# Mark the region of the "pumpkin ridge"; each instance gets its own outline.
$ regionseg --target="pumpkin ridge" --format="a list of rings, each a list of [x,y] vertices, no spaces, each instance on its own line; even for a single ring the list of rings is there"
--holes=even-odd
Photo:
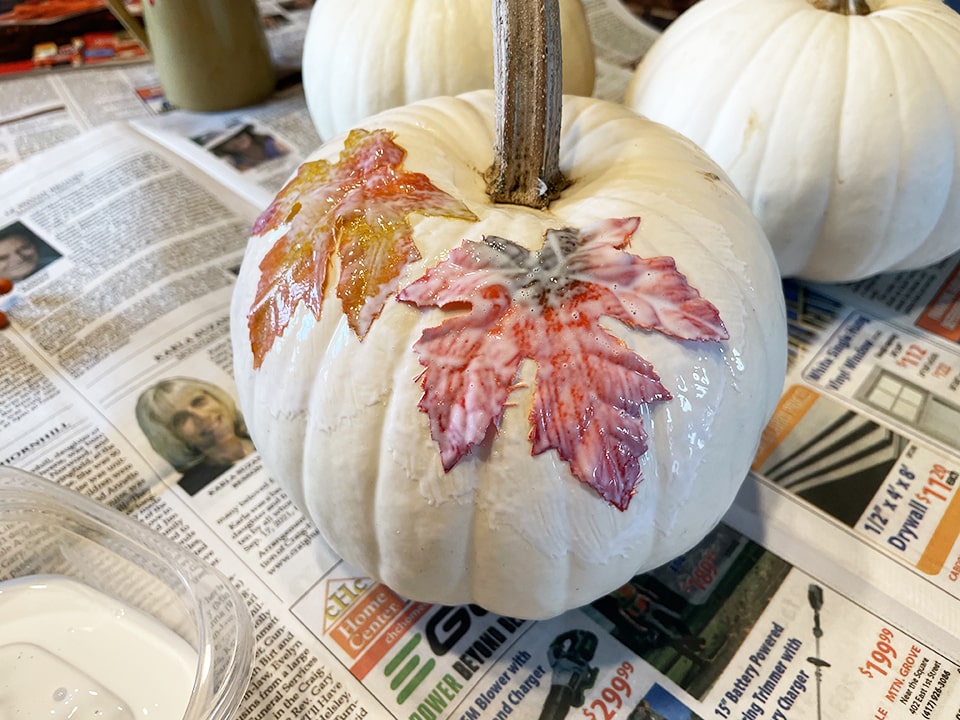
[[[912,199],[901,189],[910,186],[906,179],[914,168],[904,163],[904,151],[900,150],[897,178],[893,194],[895,206],[890,209],[890,214],[896,216],[904,212],[904,205],[912,205]],[[900,33],[907,29],[910,39],[909,46],[915,62],[922,63],[926,70],[925,78],[938,78],[929,57],[913,33],[908,31],[906,25],[898,23]],[[895,95],[901,118],[901,148],[903,148],[904,134],[902,128],[911,126],[905,121],[903,97],[909,94],[912,88],[905,88],[899,61],[893,64],[893,75],[897,86]],[[926,236],[931,233],[943,211],[950,193],[945,191],[937,212],[923,213],[931,218],[927,226],[916,231]],[[880,247],[897,248],[896,240],[898,225],[889,221]],[[894,56],[886,23],[877,23],[877,32],[883,39],[890,57]],[[929,82],[928,86],[937,88],[943,109],[949,107],[940,82]],[[910,254],[909,248],[901,248],[899,256],[888,264],[893,265],[902,261]],[[924,202],[930,202],[931,196],[925,193]],[[931,98],[927,97],[928,104]]]
[[[953,12],[946,9],[948,8],[935,6],[918,8],[917,12],[908,14],[901,8],[893,8],[901,12],[882,15],[888,22],[895,23],[897,27],[910,34],[915,43],[922,47],[928,41],[925,36],[922,41],[915,31],[913,26],[922,26],[925,33],[935,33],[940,36],[941,41],[950,48],[960,41],[960,28],[952,24],[944,23],[943,12]]]
[[[712,125],[702,144],[704,148],[712,145],[714,136],[721,123],[717,121],[725,115],[735,99],[738,89],[749,80],[745,73],[740,73],[734,83],[729,89],[724,100],[716,109]],[[778,18],[774,32],[767,34],[752,53],[755,57],[768,48],[775,47],[781,34],[790,32],[788,25],[789,21],[793,15],[803,12],[804,8],[799,8],[792,13],[783,17]],[[692,117],[696,111],[691,111]]]
[[[672,213],[654,212],[647,210],[648,226],[650,216],[655,214],[659,222],[670,226],[678,233],[686,237],[699,248],[699,252],[704,255],[711,253],[716,255],[719,251],[716,237],[709,244],[703,241],[701,235],[691,230],[688,226],[677,221]],[[711,267],[710,274],[715,277],[718,269],[722,269],[726,281],[716,284],[736,287],[736,281],[743,278],[748,268],[729,253],[730,246],[729,241],[723,246],[722,263],[716,263]],[[642,222],[640,227],[631,240],[628,246],[630,252],[640,255],[637,245],[644,244],[652,250],[643,253],[654,255],[668,255],[667,249],[660,249],[660,241],[651,238]],[[696,287],[703,287],[702,281],[690,282]],[[729,321],[730,311],[725,309],[724,316]],[[686,276],[687,272],[678,266],[678,270]],[[673,200],[680,207],[686,207],[683,203]],[[710,219],[710,223],[719,224],[717,221]],[[734,307],[748,307],[738,304]],[[734,266],[728,262],[737,263]]]
[[[821,26],[831,21],[830,15],[824,13],[817,17],[804,40],[800,51],[794,54],[798,61],[791,64],[787,73],[782,82],[783,93],[770,118],[765,135],[767,139],[773,135],[775,126],[783,119],[784,106],[783,97],[790,94],[789,89],[792,81],[796,79],[802,70],[802,61],[805,54],[808,49],[817,45],[819,37],[818,33]],[[758,168],[751,175],[755,180],[759,180],[768,171],[769,165],[772,161],[770,154],[765,150],[769,143],[765,143],[764,151],[760,155]],[[731,174],[737,160],[732,160],[729,166]]]
[[[491,106],[481,106],[471,100],[486,97],[487,93],[483,91],[455,97],[446,97],[430,103],[415,103],[409,107],[424,110],[424,114],[417,117],[415,132],[429,131],[436,148],[446,157],[473,164],[478,161],[489,163],[492,157],[492,136],[484,124],[483,118]],[[476,134],[482,134],[485,140],[489,140],[490,147],[484,146],[483,157],[476,158],[477,152],[470,149],[470,144],[464,142],[464,135],[473,138]],[[485,197],[482,182],[483,167],[474,167],[480,193]],[[463,117],[463,111],[469,111],[471,123],[467,127]],[[418,158],[412,158],[411,163],[416,164]],[[460,186],[459,190],[462,196],[465,189]]]
[[[960,220],[960,144],[951,136],[953,167],[951,183],[937,214],[937,220],[926,243],[909,257],[909,266],[901,269],[912,269],[918,263],[926,264],[939,261],[955,252],[957,224]],[[938,11],[934,12],[933,8],[924,7],[922,17],[906,16],[900,26],[909,30],[911,36],[918,47],[929,46],[929,38],[923,44],[911,26],[916,25],[922,27],[925,34],[937,36],[942,47],[951,48],[960,46],[960,25],[943,23],[941,14],[948,9],[935,6]],[[954,113],[954,117],[960,117],[960,89],[956,88],[954,78],[938,64],[930,62],[926,55],[930,69],[930,77],[934,78],[944,107]],[[905,261],[901,260],[893,266],[892,270],[899,270]],[[957,208],[951,217],[948,209],[952,207]]]
[[[426,51],[423,43],[418,41],[422,34],[426,34],[432,43],[438,42],[437,33],[432,33],[428,30],[424,33],[418,33],[418,25],[423,22],[421,18],[429,19],[439,11],[435,8],[424,10],[424,6],[430,4],[421,0],[410,0],[409,11],[396,14],[402,17],[403,28],[401,50],[396,60],[400,77],[394,84],[400,97],[394,98],[394,104],[405,105],[415,101],[419,97],[429,96],[433,93],[420,86],[412,87],[411,84],[421,81],[416,70],[421,63],[419,56]],[[436,57],[443,57],[443,49],[431,43],[429,52]],[[442,70],[444,63],[434,63],[438,75]],[[438,12],[445,16],[450,10],[445,7]],[[373,52],[370,57],[375,57],[377,53]]]
[[[369,105],[359,93],[349,91],[355,87],[357,77],[366,77],[370,71],[384,73],[382,62],[373,63],[374,54],[364,53],[360,59],[368,58],[356,68],[354,73],[335,73],[330,77],[325,78],[327,85],[332,86],[337,91],[324,90],[325,102],[321,104],[329,108],[330,114],[343,114],[343,118],[336,118],[325,123],[319,123],[320,128],[326,125],[337,127],[352,115],[366,116],[369,111]],[[334,59],[353,56],[354,38],[348,33],[340,33],[335,36],[335,51],[331,53]],[[367,27],[370,20],[361,14],[359,4],[347,3],[352,6],[347,24]],[[345,97],[353,99],[344,109],[338,109],[337,103],[333,102],[333,97]],[[339,134],[329,129],[321,139],[327,141],[332,139],[331,135]],[[361,39],[361,42],[369,42],[368,38],[373,37],[374,32]]]
[[[898,151],[895,155],[896,169],[890,172],[894,178],[891,182],[891,202],[880,203],[885,216],[883,223],[886,228],[881,247],[898,249],[896,245],[891,245],[890,236],[897,229],[891,219],[899,216],[898,207],[903,205],[903,193],[899,191],[902,185],[904,176],[908,170],[904,165],[905,141],[903,129],[904,113],[905,109],[902,100],[902,77],[899,71],[900,62],[893,62],[892,58],[896,55],[891,43],[891,38],[884,31],[884,22],[872,24],[873,29],[878,41],[884,48],[883,56],[890,60],[890,75],[893,79],[894,89],[892,100],[895,104],[896,115],[899,119],[897,140]],[[901,251],[895,261],[903,260],[909,249],[899,247]]]
[[[810,247],[823,231],[826,203],[830,193],[828,183],[822,183],[820,189],[821,198],[816,203],[812,202],[803,217],[798,219],[789,203],[785,203],[785,198],[806,176],[809,153],[801,146],[802,139],[790,132],[789,124],[800,113],[809,111],[808,107],[798,108],[797,103],[802,96],[805,102],[810,90],[802,75],[806,63],[819,61],[817,47],[828,27],[837,24],[838,16],[826,11],[813,11],[795,15],[794,21],[807,23],[801,51],[787,53],[794,58],[784,79],[772,113],[760,121],[763,125],[752,129],[753,133],[763,138],[763,149],[750,172],[738,166],[739,158],[721,162],[749,203],[756,217],[765,217],[764,230],[775,247],[785,247],[785,252],[779,252],[782,271],[789,273],[796,248]],[[829,136],[836,137],[842,111],[838,102],[836,120],[831,124],[821,121],[823,127],[830,127]],[[791,151],[783,158],[777,158],[776,148],[785,142],[782,138],[789,138]],[[803,223],[804,230],[794,230],[794,236],[780,232],[784,225],[795,227]],[[835,160],[835,151],[821,151],[818,159],[829,158],[830,163]],[[797,165],[800,176],[784,171],[784,158],[789,168]],[[775,180],[784,174],[790,179],[779,185]],[[803,267],[809,260],[809,252],[797,265]],[[824,116],[831,109],[824,104]],[[772,188],[773,192],[764,192],[764,188]],[[797,235],[807,242],[798,242]],[[784,124],[788,125],[787,132],[783,131]]]
[[[709,27],[713,25],[718,16],[739,12],[741,5],[749,4],[749,0],[728,0],[724,3],[719,2],[712,4],[694,3],[683,13],[688,21],[679,26],[675,25],[668,26],[668,30],[676,41],[684,42],[686,35],[698,34],[704,26]]]
[[[847,102],[857,98],[857,94],[844,92],[844,108],[838,125],[836,158],[837,164],[832,179],[824,229],[811,257],[812,276],[827,269],[823,265],[836,263],[838,259],[845,264],[851,277],[859,278],[868,273],[871,266],[887,267],[892,261],[906,256],[911,248],[877,242],[880,227],[886,236],[894,219],[893,207],[899,197],[899,178],[903,152],[903,132],[898,123],[888,123],[896,126],[897,132],[891,143],[880,145],[873,143],[869,148],[851,139],[874,131],[873,126],[865,131],[850,119],[861,115],[855,111],[848,111]],[[856,85],[860,59],[871,58],[873,65],[884,63],[877,76],[896,79],[896,69],[886,40],[871,17],[869,22],[848,22],[844,24],[849,34],[846,79],[848,85]],[[897,168],[871,184],[870,207],[849,202],[858,194],[852,183],[862,165],[881,165],[894,162]],[[870,247],[872,251],[856,258],[857,247]],[[894,144],[898,147],[896,152],[883,152]],[[899,93],[893,92],[891,98],[896,104]],[[851,221],[855,214],[862,222]]]
[[[919,15],[929,19],[943,28],[943,11],[949,9],[942,4],[932,3],[928,6],[910,5],[899,2],[895,4],[887,4],[873,12],[877,19],[882,19],[889,22],[894,22],[905,28],[907,23],[917,20]]]
[[[338,447],[335,453],[361,453],[376,464],[372,470],[368,468],[361,478],[351,478],[345,481],[350,484],[363,483],[357,490],[362,500],[350,503],[350,512],[354,514],[359,506],[364,518],[361,524],[367,540],[358,548],[351,547],[347,553],[340,547],[335,548],[347,561],[359,568],[370,567],[367,563],[374,562],[376,568],[393,561],[383,549],[397,542],[395,538],[387,534],[393,523],[384,515],[390,513],[392,506],[389,499],[383,500],[392,490],[391,473],[395,472],[396,460],[391,456],[396,450],[396,444],[390,442],[389,426],[391,404],[398,401],[393,387],[396,379],[391,378],[372,396],[348,403],[351,412],[343,412],[339,403],[331,409],[335,416],[331,418],[327,409],[333,405],[323,389],[330,381],[324,361],[311,378],[320,391],[311,393],[311,401],[315,406],[324,407],[322,423],[315,416],[310,420],[318,433],[327,438],[335,438],[356,423],[364,423],[364,436],[359,447]],[[359,342],[351,331],[344,327],[347,318],[341,316],[337,322],[343,332],[340,336],[335,331],[330,337],[330,344],[341,342]],[[303,467],[312,467],[320,453],[304,444],[305,457]],[[322,505],[328,506],[327,514],[340,515],[339,511],[331,498],[321,497],[313,506]],[[331,472],[328,461],[325,466],[311,471],[321,476]],[[342,349],[331,354],[324,351],[324,357],[335,357]],[[385,408],[383,413],[370,412],[370,408]],[[317,397],[326,399],[326,403],[316,401]],[[378,452],[370,452],[367,448],[376,448]],[[403,365],[397,363],[398,372]]]
[[[846,69],[842,76],[844,85],[839,90],[840,101],[837,107],[837,114],[833,126],[834,130],[832,137],[834,141],[832,151],[829,155],[832,162],[829,172],[823,172],[825,177],[836,178],[842,143],[842,135],[843,119],[846,113],[847,96],[846,87],[850,80],[850,22],[843,22],[838,25],[843,29],[844,39],[840,44],[846,53],[842,61],[838,59],[836,66]],[[819,230],[813,242],[808,244],[808,253],[795,267],[781,268],[784,275],[792,275],[810,263],[812,257],[825,246],[829,244],[824,235],[831,212],[837,212],[834,207],[836,194],[832,190],[833,183],[831,179],[828,183],[826,202],[817,219]]]
[[[395,451],[388,432],[388,421],[392,417],[391,410],[397,398],[392,386],[396,379],[392,379],[389,387],[385,389],[385,397],[384,411],[376,415],[379,431],[375,442],[370,438],[370,446],[378,448],[376,472],[371,473],[374,497],[367,503],[368,527],[372,542],[369,551],[372,556],[373,567],[382,567],[385,562],[383,546],[390,547],[396,540],[388,535],[382,537],[381,532],[388,533],[393,524],[389,518],[384,522],[383,514],[391,511],[392,505],[388,498],[384,500],[384,495],[392,491],[390,479],[394,468],[395,460],[389,456]]]

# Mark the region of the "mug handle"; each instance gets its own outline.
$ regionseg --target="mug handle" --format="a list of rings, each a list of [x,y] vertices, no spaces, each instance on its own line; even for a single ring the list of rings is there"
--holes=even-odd
[[[126,8],[124,0],[105,0],[108,7],[111,12],[116,18],[144,47],[149,53],[150,49],[150,43],[144,25],[137,19],[132,16]]]

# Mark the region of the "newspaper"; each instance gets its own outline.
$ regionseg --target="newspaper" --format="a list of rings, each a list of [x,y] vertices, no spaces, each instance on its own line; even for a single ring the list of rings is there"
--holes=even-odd
[[[895,586],[888,589],[907,603],[934,602],[924,613],[929,618],[940,604],[960,598],[960,500],[954,500],[960,469],[960,321],[960,258],[952,257],[930,267],[907,273],[890,273],[856,283],[831,286],[785,281],[790,326],[791,359],[781,402],[764,435],[753,467],[768,488],[813,510],[820,518],[844,530],[844,547],[828,545],[822,552],[838,559],[845,553],[849,572],[856,572],[864,550],[881,553],[910,570],[918,585],[904,591],[922,593],[914,598]],[[940,625],[956,637],[956,622],[948,617]]]
[[[780,406],[764,435],[754,468],[725,520],[691,551],[583,608],[541,623],[499,616],[474,606],[444,607],[409,601],[339,560],[251,451],[206,478],[179,472],[154,444],[137,410],[138,401],[158,383],[179,379],[203,386],[234,411],[228,303],[251,224],[298,162],[318,144],[301,95],[290,91],[259,107],[221,114],[171,113],[97,125],[16,163],[0,175],[0,229],[16,225],[36,246],[36,264],[3,300],[12,324],[0,333],[0,463],[39,473],[130,514],[217,566],[243,592],[254,619],[257,644],[254,674],[236,718],[394,718],[410,720],[524,718],[726,719],[956,718],[960,712],[960,620],[956,590],[960,577],[960,502],[953,499],[960,466],[960,355],[960,258],[925,269],[834,287],[787,281],[791,361]],[[241,134],[263,143],[240,153],[230,140]]]
[[[119,64],[143,60],[147,52],[111,13],[102,0],[5,0],[0,5],[0,76],[13,74],[40,73],[61,69]],[[130,3],[130,9],[140,14],[141,4]]]
[[[8,76],[35,75],[65,70],[95,68],[141,62],[149,59],[148,54],[135,35],[125,29],[120,19],[112,14],[104,0],[1,0],[0,5],[0,77]],[[299,67],[307,19],[314,0],[257,0],[276,68],[282,70]],[[127,11],[133,18],[142,18],[142,0],[124,0]]]
[[[0,171],[32,155],[107,122],[121,120],[149,119],[174,110],[166,100],[153,66],[139,55],[122,63],[84,67],[81,71],[68,64],[66,70],[51,72],[49,68],[5,76],[0,72]],[[280,87],[297,84],[303,45],[312,0],[258,0]],[[0,45],[5,31],[20,33],[24,20],[14,24],[11,19],[5,26],[0,22]],[[107,10],[100,8],[80,14],[82,18],[99,18]],[[101,0],[94,0],[92,5],[102,5]],[[50,26],[38,25],[41,30]]]
[[[659,35],[659,30],[630,12],[619,0],[582,0],[594,45],[596,60],[596,86],[594,92],[594,97],[615,102],[623,102],[634,68]]]

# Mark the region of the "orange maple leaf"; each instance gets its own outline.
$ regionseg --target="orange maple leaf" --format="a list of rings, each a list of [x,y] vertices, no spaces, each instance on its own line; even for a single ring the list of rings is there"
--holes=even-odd
[[[478,219],[462,202],[435,187],[425,174],[406,172],[401,167],[407,151],[394,142],[394,133],[381,129],[372,131],[354,130],[348,135],[337,163],[319,160],[304,163],[254,224],[253,232],[256,237],[286,225],[286,230],[260,262],[261,274],[253,304],[247,316],[255,369],[259,366],[277,338],[283,335],[298,305],[303,302],[318,320],[326,287],[328,266],[337,255],[340,259],[340,275],[336,290],[350,327],[362,340],[390,296],[395,294],[403,267],[420,258],[407,217],[410,213],[474,220]]]

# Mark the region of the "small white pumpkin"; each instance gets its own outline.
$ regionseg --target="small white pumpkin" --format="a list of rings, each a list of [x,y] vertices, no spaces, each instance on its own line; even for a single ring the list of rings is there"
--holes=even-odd
[[[826,9],[806,0],[701,0],[666,29],[637,68],[625,100],[630,107],[685,134],[708,152],[727,172],[759,218],[773,246],[783,275],[822,281],[849,281],[890,270],[914,269],[938,261],[960,249],[960,15],[937,0],[848,0],[833,0]]]
[[[785,372],[786,332],[782,294],[775,260],[757,221],[715,163],[685,138],[616,104],[583,97],[564,97],[555,162],[523,164],[534,195],[559,191],[546,209],[492,201],[513,169],[500,121],[515,117],[483,90],[454,97],[434,98],[383,112],[319,148],[261,216],[241,266],[231,312],[235,375],[248,428],[264,460],[342,558],[410,599],[447,604],[474,603],[509,616],[543,619],[593,600],[694,546],[720,520],[746,476],[762,429],[777,404]],[[546,12],[539,4],[513,0],[528,12]],[[533,144],[518,138],[519,146],[538,156]],[[515,70],[525,59],[510,55]]]
[[[323,140],[355,127],[360,120],[377,112],[423,99],[493,87],[492,0],[318,0],[311,11],[302,54],[303,85],[310,117]],[[594,89],[595,61],[592,42],[581,0],[560,0],[564,91],[570,94],[590,96]]]

